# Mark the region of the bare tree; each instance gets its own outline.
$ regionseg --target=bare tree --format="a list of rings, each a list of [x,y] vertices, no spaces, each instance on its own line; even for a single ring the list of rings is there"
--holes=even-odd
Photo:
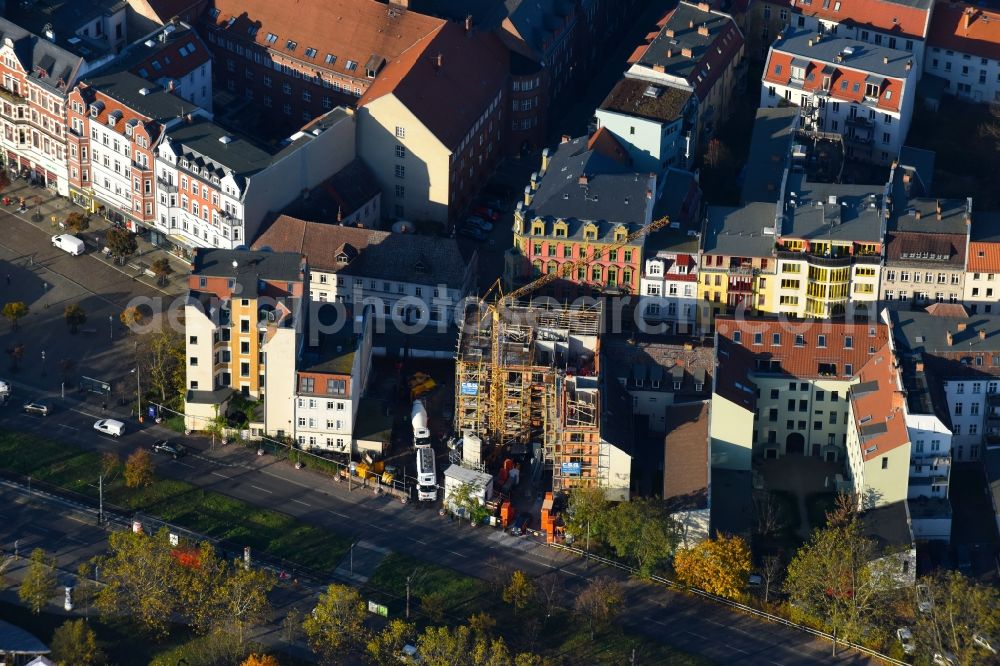
[[[764,587],[764,601],[766,604],[769,600],[769,593],[772,586],[777,586],[780,582],[784,568],[783,562],[780,557],[774,555],[770,555],[762,558],[760,569],[760,573]]]
[[[549,574],[541,577],[536,580],[537,597],[543,602],[545,610],[545,617],[547,621],[550,618],[553,610],[560,607],[565,593],[565,580],[562,574],[555,572]]]

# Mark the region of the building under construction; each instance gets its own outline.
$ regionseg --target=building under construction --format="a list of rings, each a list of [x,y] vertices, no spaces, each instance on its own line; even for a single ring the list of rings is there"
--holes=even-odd
[[[522,450],[544,460],[543,471],[551,471],[554,491],[580,485],[606,487],[610,499],[628,499],[632,447],[618,441],[620,432],[607,439],[612,420],[631,424],[631,402],[615,409],[615,419],[608,418],[610,405],[601,404],[606,390],[599,373],[600,338],[603,313],[600,301],[583,306],[546,305],[506,306],[483,303],[469,310],[459,337],[456,367],[456,429],[463,433],[472,432],[483,438],[485,460],[499,460],[500,455]]]

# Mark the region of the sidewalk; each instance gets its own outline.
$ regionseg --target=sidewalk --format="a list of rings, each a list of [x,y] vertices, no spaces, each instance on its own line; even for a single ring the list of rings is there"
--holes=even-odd
[[[187,292],[186,276],[190,273],[190,266],[182,260],[136,235],[138,251],[128,258],[123,267],[99,250],[104,247],[106,233],[113,225],[98,214],[89,214],[90,225],[87,231],[78,234],[91,249],[91,255],[123,274],[167,295],[179,295]],[[8,197],[15,202],[24,197],[28,210],[24,213],[19,213],[17,204],[3,207],[6,212],[27,222],[52,235],[65,232],[60,225],[71,212],[85,213],[84,209],[77,206],[67,198],[54,193],[48,189],[29,185],[24,179],[18,179],[0,193],[0,198]],[[173,271],[163,286],[158,285],[155,278],[148,270],[152,263],[161,258],[167,258]]]

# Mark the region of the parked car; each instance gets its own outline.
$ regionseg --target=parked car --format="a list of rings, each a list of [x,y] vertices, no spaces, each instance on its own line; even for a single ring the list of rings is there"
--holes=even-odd
[[[472,215],[494,222],[498,221],[500,217],[500,212],[496,209],[485,206],[478,206],[472,210]]]
[[[493,223],[477,216],[470,216],[463,221],[463,226],[479,228],[488,233],[492,231],[494,227]]]
[[[930,613],[932,609],[933,605],[929,589],[926,585],[921,584],[916,586],[917,607],[920,612],[925,613]]]
[[[480,242],[485,242],[488,238],[488,234],[483,230],[477,227],[473,227],[463,226],[465,227],[460,227],[457,233],[460,235],[465,236]]]
[[[183,445],[170,443],[168,440],[158,440],[152,446],[152,450],[157,453],[161,453],[170,455],[175,459],[182,457],[187,453],[186,449]]]
[[[42,416],[46,416],[50,414],[50,409],[48,405],[38,402],[31,402],[24,404],[23,409],[25,413]]]
[[[748,578],[748,587],[760,587],[763,582],[762,576],[758,574],[750,574]]]
[[[899,627],[896,632],[897,638],[902,646],[904,654],[909,655],[914,654],[915,648],[913,640],[913,635],[911,629],[907,627]]]
[[[117,438],[124,434],[124,423],[114,419],[101,419],[94,423],[94,429],[104,434],[107,434]]]
[[[982,634],[974,633],[972,639],[975,644],[988,651],[994,654],[998,653],[997,647],[991,638]]]
[[[521,512],[516,518],[510,529],[510,534],[514,536],[522,536],[527,532],[531,522],[531,515],[527,512]]]
[[[61,234],[52,237],[51,241],[53,246],[57,247],[74,256],[82,254],[85,250],[85,245],[82,240],[70,234]]]

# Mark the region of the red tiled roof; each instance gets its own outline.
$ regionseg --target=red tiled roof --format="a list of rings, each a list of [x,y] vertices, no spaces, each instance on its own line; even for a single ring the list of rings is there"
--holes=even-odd
[[[219,13],[213,22],[226,36],[245,41],[250,41],[306,63],[311,67],[357,78],[365,78],[365,64],[374,57],[392,61],[417,42],[445,24],[444,20],[427,16],[373,0],[301,0],[290,7],[288,3],[271,0],[215,0],[214,4]],[[333,65],[326,62],[328,54],[337,58]],[[288,50],[288,41],[296,42],[294,50]],[[307,55],[307,49],[317,50],[312,57]],[[346,69],[349,62],[354,63],[354,69]],[[275,38],[269,42],[268,35]]]
[[[834,65],[835,69],[831,76],[830,96],[836,99],[857,102],[864,100],[868,72],[848,68],[840,64],[811,61],[806,69],[806,79],[802,87],[809,91],[821,89],[823,80],[822,68],[828,64]],[[802,58],[779,50],[776,45],[770,52],[764,75],[764,81],[781,85],[788,85],[791,75],[792,60]],[[903,90],[904,81],[884,76],[881,87],[879,100],[877,104],[878,108],[893,111],[899,111]],[[780,66],[781,70],[779,75],[775,69]]]
[[[751,373],[758,360],[776,360],[780,362],[780,371],[794,377],[821,378],[819,364],[836,364],[837,376],[846,379],[845,368],[849,364],[856,373],[870,358],[869,349],[873,347],[880,349],[888,340],[888,327],[881,323],[871,325],[818,320],[790,322],[773,319],[738,319],[730,317],[721,317],[716,320],[720,341],[724,338],[731,341],[735,332],[739,331],[741,339],[739,345],[751,353]],[[761,345],[754,344],[756,332],[761,334]],[[774,344],[773,335],[779,335],[779,344]],[[797,344],[796,335],[802,335],[801,344]],[[824,345],[820,345],[820,336],[825,336]],[[847,337],[851,338],[851,347],[847,346]]]
[[[980,242],[974,241],[969,243],[968,256],[968,263],[967,270],[971,272],[990,273],[1000,273],[1000,243],[990,242]]]
[[[893,34],[915,37],[921,39],[926,37],[930,13],[929,9],[920,8],[889,0],[838,0],[831,2],[812,0],[811,4],[807,4],[800,0],[792,0],[793,10],[808,16],[813,16],[826,20],[849,25],[866,26]]]
[[[952,50],[992,59],[1000,59],[1000,13],[981,7],[961,3],[939,2],[935,8],[927,40],[930,46]]]
[[[859,382],[851,387],[850,398],[853,409],[854,425],[862,436],[859,440],[862,457],[868,461],[909,442],[905,421],[905,395],[899,387],[897,372],[894,367],[894,359],[890,345],[886,342],[862,368],[858,376]]]
[[[480,118],[503,87],[509,70],[509,52],[495,34],[475,32],[467,34],[463,27],[453,23],[445,23],[423,38],[387,65],[357,104],[362,107],[383,96],[393,94],[446,146],[454,150],[463,140],[474,123]]]
[[[588,149],[596,152],[623,165],[629,164],[630,160],[629,155],[615,136],[608,130],[604,127],[600,127],[588,140]]]
[[[132,72],[152,81],[160,80],[164,78],[180,79],[203,64],[211,60],[211,54],[206,45],[197,33],[193,30],[185,30],[183,34],[171,39],[170,43],[161,48],[157,49],[147,57],[138,61],[128,69]],[[152,65],[154,61],[158,63],[156,67]]]

